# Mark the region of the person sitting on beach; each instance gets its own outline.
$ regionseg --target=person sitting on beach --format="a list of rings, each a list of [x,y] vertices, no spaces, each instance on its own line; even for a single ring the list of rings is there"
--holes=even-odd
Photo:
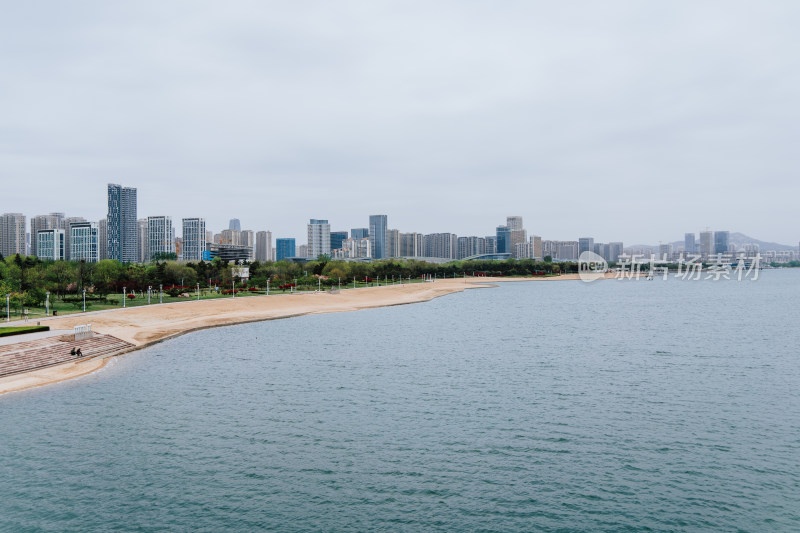
[[[73,347],[70,353],[71,355],[75,356],[77,352],[76,353],[76,349],[77,348]]]
[[[82,357],[83,355],[80,348],[78,348],[76,354],[78,357]]]

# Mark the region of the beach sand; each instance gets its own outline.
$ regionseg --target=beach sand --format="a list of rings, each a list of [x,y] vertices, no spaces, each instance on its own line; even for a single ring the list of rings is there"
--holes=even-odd
[[[146,306],[59,317],[42,320],[42,324],[50,326],[51,330],[64,330],[71,333],[73,326],[91,323],[93,331],[114,336],[130,343],[139,348],[179,335],[200,329],[319,313],[332,313],[429,301],[434,298],[474,288],[489,288],[496,282],[544,281],[578,280],[577,273],[554,277],[528,278],[469,278],[441,279],[431,283],[419,283],[344,290],[337,293],[318,292],[194,301]],[[100,358],[60,365],[0,379],[0,394],[27,389],[84,375],[102,368],[106,359]]]

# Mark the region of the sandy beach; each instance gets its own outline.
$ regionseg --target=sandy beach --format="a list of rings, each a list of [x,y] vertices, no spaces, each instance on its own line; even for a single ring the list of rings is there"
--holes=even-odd
[[[40,322],[54,330],[72,331],[73,326],[91,323],[93,331],[114,336],[132,344],[138,349],[163,340],[200,329],[320,313],[330,313],[423,302],[442,296],[470,289],[492,287],[495,282],[548,281],[578,280],[577,273],[554,277],[530,278],[462,278],[439,280],[432,283],[419,283],[344,290],[337,293],[318,292],[183,302],[113,310],[46,319]],[[66,364],[0,378],[0,394],[21,390],[61,381],[90,373],[103,367],[108,358],[98,358]]]

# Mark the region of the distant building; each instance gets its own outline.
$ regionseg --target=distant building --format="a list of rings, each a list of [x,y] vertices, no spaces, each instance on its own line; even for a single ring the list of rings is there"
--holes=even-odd
[[[241,234],[240,230],[232,229],[223,229],[220,234],[219,244],[234,245],[238,246],[243,244],[245,244],[241,242]]]
[[[387,248],[387,215],[371,215],[369,218],[369,237],[371,241],[372,257],[376,259],[383,259],[388,257]]]
[[[203,254],[206,250],[206,224],[204,218],[182,218],[182,259],[185,261],[190,261],[194,262],[202,260]]]
[[[309,253],[309,248],[307,244],[303,244],[298,247],[297,252],[298,250],[297,257],[308,259],[310,258]]]
[[[714,233],[710,231],[705,231],[699,233],[700,241],[700,254],[704,260],[706,259],[714,253]]]
[[[26,255],[27,251],[26,222],[26,217],[20,213],[5,213],[0,218],[0,253],[5,257],[17,254]]]
[[[38,246],[37,237],[38,232],[42,230],[57,229],[63,229],[64,213],[57,212],[59,213],[51,213],[47,215],[43,215],[35,216],[30,219],[30,231],[31,239],[29,251],[30,255],[39,256],[37,249]]]
[[[436,233],[434,234],[426,234],[423,238],[424,257],[450,259],[455,259],[457,251],[457,235],[449,233]]]
[[[233,230],[237,232],[241,232],[241,224],[239,219],[237,218],[232,218],[234,219],[230,219],[228,229]]]
[[[696,253],[696,237],[695,233],[685,233],[684,240],[684,253],[687,255],[692,255]]]
[[[622,242],[610,242],[609,245],[609,250],[608,254],[607,261],[612,262],[619,262],[619,259],[623,252],[624,247]]]
[[[496,229],[496,253],[511,253],[511,229],[507,226],[498,226]]]
[[[107,184],[108,204],[107,225],[108,257],[124,263],[136,262],[138,258],[137,235],[137,189],[132,187],[123,187],[117,184]]]
[[[660,244],[659,247],[658,259],[664,261],[668,261],[672,259],[673,251],[673,244]]]
[[[507,216],[507,222],[506,226],[512,231],[518,231],[523,230],[523,218],[520,216]]]
[[[38,257],[42,259],[57,261],[65,259],[65,233],[63,229],[45,229],[37,231],[35,239],[31,240],[36,242]]]
[[[542,237],[534,235],[530,237],[530,242],[533,248],[533,258],[539,260],[543,259],[542,250]]]
[[[108,248],[107,218],[103,218],[98,221],[98,254],[99,260],[109,259]]]
[[[418,257],[422,256],[423,250],[423,237],[422,233],[412,232],[410,233],[399,233],[399,240],[400,242],[399,257]]]
[[[594,238],[585,237],[583,238],[579,238],[578,243],[578,258],[583,252],[587,251],[594,252]]]
[[[490,255],[498,253],[497,248],[497,240],[496,236],[486,236],[484,239],[485,245],[485,249],[484,253]]]
[[[342,243],[342,247],[334,252],[334,259],[369,259],[371,256],[371,240],[368,238],[363,238],[361,239],[347,239]]]
[[[276,260],[281,261],[287,258],[295,257],[295,238],[277,238],[276,241]]]
[[[249,248],[252,253],[249,259],[251,261],[256,258],[254,254],[256,244],[255,239],[255,233],[251,230],[242,230],[240,233],[240,244]]]
[[[356,240],[369,237],[369,228],[352,228],[350,234],[350,238]]]
[[[84,261],[90,263],[94,263],[98,262],[99,258],[98,228],[96,222],[73,222],[70,226],[70,254],[71,260],[78,261]]]
[[[272,233],[269,231],[258,231],[256,234],[256,240],[255,259],[262,262],[271,261],[274,259],[272,255]]]
[[[387,257],[392,258],[400,257],[400,251],[399,230],[395,229],[387,230]]]
[[[149,263],[150,257],[148,250],[148,232],[147,218],[137,219],[137,259],[139,263]]]
[[[171,217],[167,216],[151,216],[147,218],[148,226],[148,250],[149,256],[148,261],[160,254],[170,254],[175,253],[175,244]]]
[[[65,233],[65,259],[70,260],[72,259],[71,254],[71,228],[72,224],[79,222],[86,222],[86,219],[82,217],[66,217],[62,222],[61,226]]]
[[[728,252],[729,241],[730,233],[729,231],[718,231],[714,233],[714,254],[723,254]]]
[[[308,242],[307,240],[308,251],[306,256],[315,259],[321,255],[325,255],[330,256],[330,226],[327,219],[310,219],[308,226]]]
[[[330,248],[333,252],[333,250],[342,249],[342,244],[344,240],[348,239],[348,231],[338,231],[330,233]]]

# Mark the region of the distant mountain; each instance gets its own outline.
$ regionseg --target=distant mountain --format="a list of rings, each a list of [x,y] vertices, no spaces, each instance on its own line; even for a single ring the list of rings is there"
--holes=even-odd
[[[745,244],[758,244],[760,251],[797,251],[797,246],[781,244],[772,242],[762,241],[737,232],[731,232],[729,238],[729,243],[734,245],[738,248],[743,248]],[[659,245],[633,245],[631,246],[625,246],[626,249],[631,248],[648,248],[657,251]],[[684,247],[684,240],[674,241],[667,244],[672,244],[675,249]],[[696,238],[699,238],[699,233],[696,233]]]

